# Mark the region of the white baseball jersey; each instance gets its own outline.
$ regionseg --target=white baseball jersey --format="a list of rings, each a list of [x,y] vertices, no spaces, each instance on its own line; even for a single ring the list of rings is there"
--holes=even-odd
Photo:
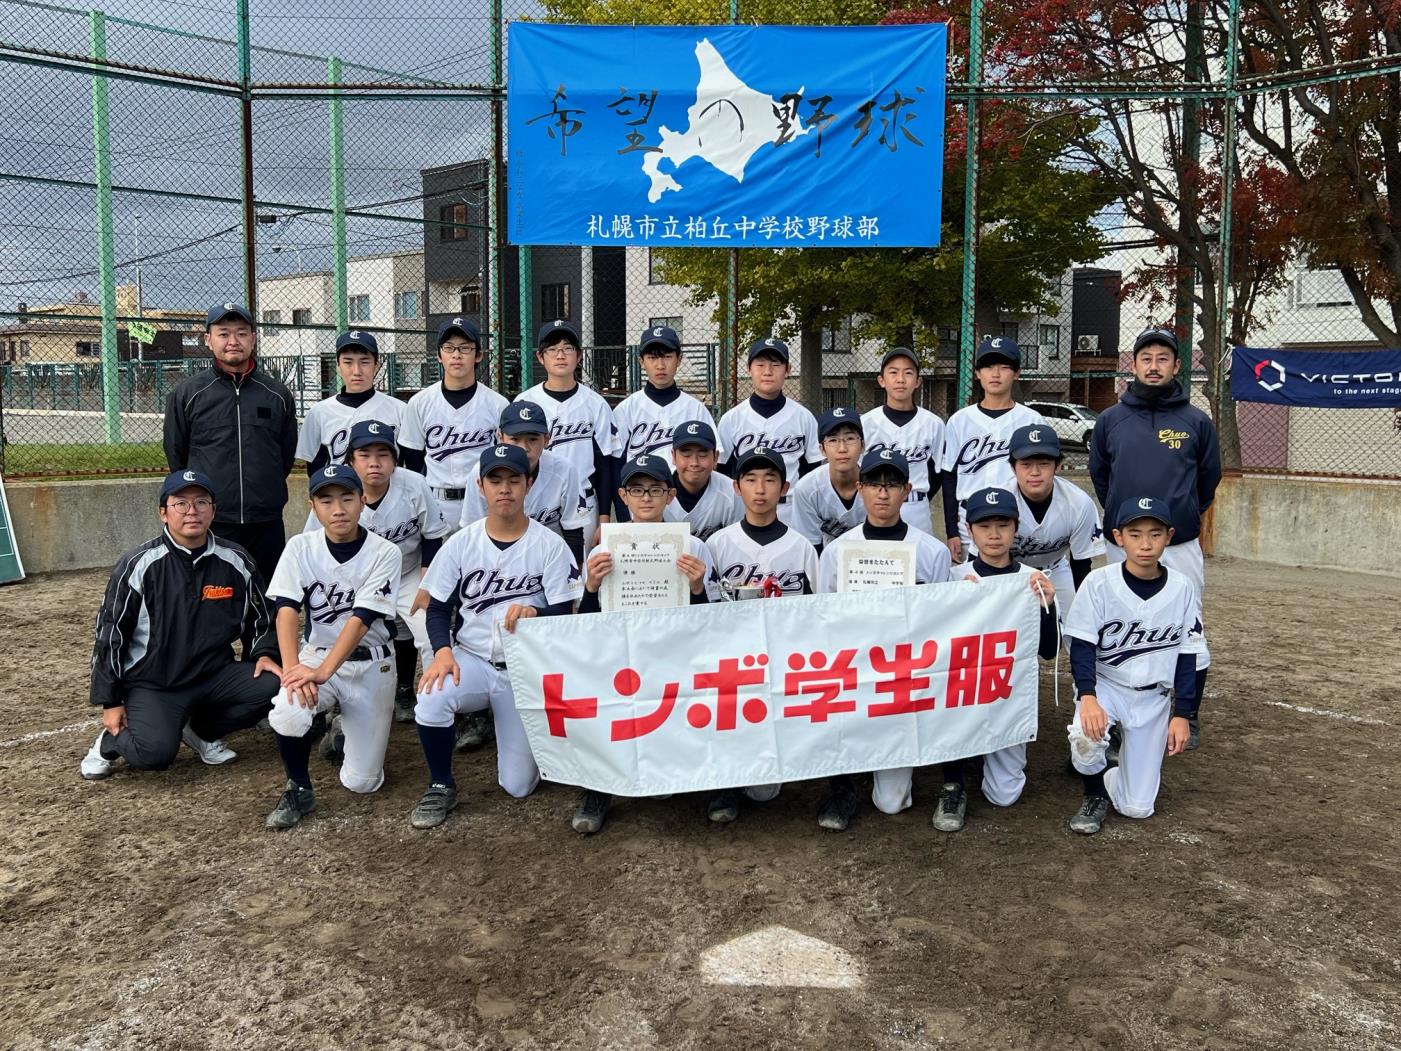
[[[613,411],[602,397],[589,387],[580,385],[567,397],[561,400],[551,395],[540,383],[519,394],[515,400],[532,402],[543,410],[550,428],[548,450],[572,465],[579,479],[595,489],[597,480],[592,477],[595,467],[595,447],[606,457],[620,456],[621,444],[615,424]],[[612,494],[594,494],[591,498],[591,507],[596,507],[599,499],[606,504]]]
[[[877,452],[889,448],[902,454],[909,463],[912,492],[907,499],[915,499],[915,493],[928,495],[931,485],[930,466],[937,472],[945,440],[945,424],[937,415],[917,406],[914,418],[902,427],[888,417],[883,406],[868,411],[861,417],[866,452]]]
[[[812,413],[798,402],[786,398],[783,406],[773,416],[765,417],[755,410],[751,401],[747,399],[726,412],[720,420],[717,435],[719,444],[728,449],[730,458],[736,460],[760,445],[783,457],[789,482],[798,480],[801,461],[816,462],[823,459],[817,435],[816,420]]]
[[[744,532],[742,523],[737,522],[713,534],[706,542],[722,585],[737,587],[759,585],[768,577],[775,578],[785,595],[797,595],[815,592],[818,578],[818,564],[815,549],[798,531],[790,528],[778,539],[768,544],[759,544]]]
[[[976,405],[967,406],[954,413],[949,419],[944,433],[941,469],[946,472],[957,471],[956,499],[961,503],[979,489],[995,487],[1011,490],[1016,488],[1015,477],[1008,455],[1010,437],[1019,427],[1046,422],[1040,414],[1020,403],[1014,403],[1010,410],[995,417],[988,415]]]
[[[684,390],[668,405],[660,405],[649,396],[644,388],[628,396],[614,411],[614,422],[617,429],[620,447],[619,454],[624,461],[645,453],[659,456],[669,461],[671,457],[672,437],[676,427],[689,420],[703,421],[715,430],[715,422],[708,408]],[[718,441],[717,455],[724,459],[724,441]]]
[[[324,462],[339,464],[345,462],[350,430],[354,423],[373,420],[392,425],[398,431],[406,407],[404,402],[376,390],[370,398],[358,405],[350,405],[340,400],[341,394],[318,402],[308,409],[300,430],[295,454],[296,458],[310,464],[324,451],[327,458]]]
[[[721,600],[718,574],[709,550],[705,543],[692,535],[687,537],[686,553],[701,560],[705,565],[704,589],[709,602],[717,602]],[[585,557],[585,565],[596,551],[602,550],[601,546],[589,549]]]
[[[425,451],[426,478],[431,487],[445,489],[465,489],[475,484],[478,463],[482,450],[495,443],[501,413],[508,403],[499,393],[480,383],[471,399],[460,409],[454,408],[444,397],[442,385],[438,383],[422,389],[409,400],[403,414],[399,441],[401,446]]]
[[[369,647],[383,646],[391,641],[402,562],[400,551],[393,543],[368,530],[360,550],[344,564],[331,555],[323,529],[298,534],[289,539],[267,590],[269,600],[287,599],[300,603],[305,616],[305,640],[312,647],[332,647],[356,607],[383,615],[370,626],[361,645]]]
[[[677,488],[677,497],[666,506],[663,517],[666,522],[689,522],[692,535],[704,541],[723,528],[739,521],[744,516],[744,508],[730,478],[718,472],[713,472],[702,495],[690,511],[685,510],[680,501],[681,490],[679,482],[674,482]]]
[[[1052,498],[1041,521],[1036,520],[1015,482],[1012,487],[1018,506],[1018,525],[1011,552],[1013,558],[1035,568],[1048,569],[1069,556],[1076,559],[1086,559],[1105,554],[1105,546],[1098,513],[1093,500],[1077,486],[1057,476],[1053,482]]]
[[[530,519],[526,533],[502,551],[486,532],[486,521],[481,519],[454,534],[435,557],[421,585],[435,600],[458,604],[461,620],[455,642],[469,653],[497,663],[503,660],[499,626],[513,603],[539,608],[578,600],[582,594],[582,576],[565,542],[554,532]]]
[[[420,568],[422,539],[442,539],[452,531],[425,478],[405,468],[395,468],[385,493],[373,507],[367,503],[360,514],[360,525],[398,546],[402,557],[402,575],[407,576]],[[304,532],[311,532],[321,528],[313,511],[308,517]]]
[[[1168,578],[1160,591],[1144,602],[1125,583],[1123,564],[1111,564],[1092,571],[1082,584],[1064,621],[1063,635],[1095,644],[1097,651],[1096,676],[1131,690],[1153,686],[1166,690],[1173,687],[1178,654],[1200,654],[1203,650],[1201,607],[1197,591],[1185,575],[1164,569]]]
[[[560,535],[566,529],[585,529],[593,523],[590,513],[592,489],[583,485],[569,462],[545,449],[541,455],[536,476],[526,495],[525,508],[526,515]],[[469,485],[462,504],[460,525],[464,526],[486,517],[487,507],[484,495],[474,479]]]
[[[947,546],[929,534],[910,527],[902,543],[915,546],[915,584],[943,583],[949,579],[951,559]],[[844,533],[825,548],[819,557],[818,590],[821,594],[838,592],[840,557],[840,548],[854,543],[858,544],[868,540],[864,522]]]
[[[865,508],[858,488],[849,504],[840,497],[831,482],[829,465],[823,464],[793,483],[789,494],[792,507],[792,518],[789,524],[800,532],[816,547],[822,548],[866,520]]]

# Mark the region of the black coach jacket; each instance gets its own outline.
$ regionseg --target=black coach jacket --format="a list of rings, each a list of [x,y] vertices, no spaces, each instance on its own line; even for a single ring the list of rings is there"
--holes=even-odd
[[[295,404],[288,388],[253,360],[256,367],[237,378],[214,365],[184,380],[172,390],[167,400],[164,424],[164,451],[171,470],[193,469],[205,473],[216,486],[215,523],[261,523],[281,520],[288,497],[286,481],[294,463],[297,434]]]
[[[91,668],[90,703],[107,707],[123,704],[129,688],[180,689],[194,685],[233,660],[232,643],[241,638],[245,661],[278,654],[273,621],[253,559],[243,548],[210,535],[203,550],[192,553],[174,543],[166,532],[123,555],[112,571],[99,613]]]

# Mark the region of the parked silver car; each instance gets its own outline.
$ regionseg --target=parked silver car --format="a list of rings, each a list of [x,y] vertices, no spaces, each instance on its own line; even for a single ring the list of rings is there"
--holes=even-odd
[[[1063,446],[1087,449],[1097,414],[1086,406],[1072,403],[1045,401],[1027,401],[1028,407],[1041,414],[1053,427]]]

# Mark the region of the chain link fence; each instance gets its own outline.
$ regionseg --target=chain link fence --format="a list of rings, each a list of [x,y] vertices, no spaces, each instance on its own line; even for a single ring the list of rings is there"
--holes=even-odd
[[[98,12],[24,0],[0,3],[0,425],[4,471],[11,477],[161,469],[160,414],[169,386],[204,365],[201,319],[209,303],[239,298],[257,309],[261,355],[305,406],[336,391],[333,338],[348,327],[374,332],[382,348],[380,386],[402,398],[439,377],[431,335],[446,317],[470,315],[484,332],[486,380],[509,395],[540,378],[530,344],[540,322],[563,316],[585,334],[584,379],[615,400],[640,386],[635,342],[647,327],[674,327],[687,350],[678,381],[719,412],[749,394],[743,347],[774,333],[794,347],[790,393],[814,408],[878,405],[877,362],[891,344],[914,346],[925,365],[921,404],[945,416],[976,395],[968,351],[982,334],[1015,336],[1025,355],[1019,398],[1036,404],[1070,446],[1124,390],[1133,335],[1151,324],[1173,326],[1193,352],[1183,367],[1194,401],[1216,419],[1230,469],[1378,478],[1401,477],[1401,416],[1390,410],[1291,409],[1229,400],[1229,345],[1340,350],[1395,345],[1401,287],[1366,200],[1388,200],[1386,157],[1396,150],[1398,50],[1384,26],[1352,33],[1345,56],[1329,45],[1330,15],[1306,27],[1253,0],[1193,0],[1151,5],[1095,0],[1097,18],[1067,19],[1004,2],[910,9],[838,0],[794,10],[766,2],[657,6],[638,0],[567,0],[451,11],[415,0],[392,4],[115,0]],[[796,17],[816,23],[947,20],[951,36],[941,248],[720,250],[508,245],[503,231],[505,23],[519,19],[608,22],[791,22]]]

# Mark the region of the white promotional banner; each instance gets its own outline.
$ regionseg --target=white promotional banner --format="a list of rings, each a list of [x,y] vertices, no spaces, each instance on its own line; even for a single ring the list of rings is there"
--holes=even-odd
[[[1037,716],[1039,608],[1023,575],[894,589],[523,620],[503,639],[515,699],[542,777],[627,797],[803,780],[836,774],[932,764],[987,753],[1036,738]]]

